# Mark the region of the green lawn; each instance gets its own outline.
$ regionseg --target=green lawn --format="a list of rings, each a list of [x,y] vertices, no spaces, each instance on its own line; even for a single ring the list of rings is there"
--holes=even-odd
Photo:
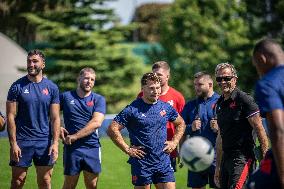
[[[122,152],[113,144],[109,138],[101,138],[102,150],[102,172],[99,179],[99,189],[129,189],[133,188],[131,181],[130,170],[130,166],[127,162],[128,157]],[[8,164],[9,162],[9,147],[8,138],[0,138],[0,189],[5,189],[10,187],[11,170]],[[64,178],[63,172],[62,157],[62,146],[61,144],[59,158],[55,166],[53,175],[52,180],[52,188],[56,189],[60,189],[62,186]],[[177,189],[187,189],[186,182],[187,172],[185,168],[181,168],[176,174],[176,179]],[[32,189],[37,188],[36,182],[36,178],[34,166],[32,166],[29,170],[25,186],[24,189]],[[81,189],[85,188],[84,185],[82,176],[81,175],[77,188]]]

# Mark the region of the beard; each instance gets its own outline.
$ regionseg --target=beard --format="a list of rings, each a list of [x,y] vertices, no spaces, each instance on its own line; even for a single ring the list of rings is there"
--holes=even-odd
[[[38,67],[33,67],[35,68],[31,70],[32,69],[28,68],[27,67],[28,75],[34,77],[38,75],[42,70],[42,68]]]
[[[81,83],[80,86],[81,90],[86,93],[91,91],[92,89],[92,87],[91,87],[87,89],[84,84]]]

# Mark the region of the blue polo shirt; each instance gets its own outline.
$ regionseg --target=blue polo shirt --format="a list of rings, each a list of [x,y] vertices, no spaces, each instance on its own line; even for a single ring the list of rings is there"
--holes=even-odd
[[[212,118],[216,118],[215,106],[217,101],[220,96],[216,93],[215,92],[212,96],[205,100],[202,98],[198,98],[187,102],[182,112],[182,116],[184,120],[186,125],[186,129],[185,133],[188,135],[193,136],[201,136],[206,138],[211,142],[214,147],[216,142],[217,133],[213,132],[213,131],[210,126],[210,122]],[[194,131],[192,131],[192,126],[191,128],[192,122],[197,118],[195,117],[199,117],[201,121],[201,129]]]
[[[148,104],[143,101],[141,97],[135,100],[118,114],[114,119],[117,122],[121,125],[127,128],[129,135],[131,145],[139,146],[143,146],[143,150],[146,154],[144,158],[140,159],[131,157],[128,162],[133,165],[144,167],[148,167],[162,168],[166,165],[168,166],[170,163],[170,157],[163,149],[167,140],[167,128],[166,126],[168,121],[174,121],[178,116],[177,112],[170,104],[163,102],[159,100],[154,104]]]
[[[271,70],[260,79],[257,83],[255,91],[256,100],[259,106],[261,114],[264,118],[267,112],[271,112],[276,109],[280,109],[284,110],[284,65],[283,65],[275,67]]]
[[[8,101],[13,101],[18,103],[17,114],[15,119],[16,127],[16,136],[17,140],[48,140],[52,138],[52,133],[51,133],[49,117],[51,104],[59,104],[59,91],[57,85],[51,81],[44,77],[39,83],[35,83],[29,80],[27,76],[24,76],[13,83],[9,90],[7,98]]]
[[[70,91],[65,92],[60,95],[61,108],[63,111],[63,116],[64,120],[65,128],[70,134],[74,134],[86,126],[89,121],[91,120],[94,113],[97,112],[104,114],[106,113],[106,102],[104,97],[96,93],[92,92],[89,96],[82,98],[78,96],[76,90]],[[99,140],[98,129],[90,135],[80,139],[76,141],[72,144],[73,147],[84,146],[88,146],[99,147],[100,145]]]

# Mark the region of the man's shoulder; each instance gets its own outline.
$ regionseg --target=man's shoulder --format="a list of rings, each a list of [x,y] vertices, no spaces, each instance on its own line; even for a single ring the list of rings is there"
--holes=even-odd
[[[45,77],[43,77],[43,83],[54,89],[58,89],[57,83],[56,85],[53,81],[52,81],[48,79]]]
[[[181,96],[183,99],[183,96],[181,92],[176,89],[172,87],[169,87],[168,93],[173,94],[179,96]]]
[[[15,85],[20,85],[24,84],[29,83],[29,79],[28,81],[27,76],[24,76],[18,79],[14,82],[13,82],[12,86]]]
[[[98,93],[92,91],[91,95],[92,94],[93,95],[94,99],[104,99],[106,98],[102,95]]]
[[[244,103],[254,102],[254,100],[252,96],[250,94],[239,89],[237,89],[236,92],[235,99],[236,101],[241,103],[246,102]]]

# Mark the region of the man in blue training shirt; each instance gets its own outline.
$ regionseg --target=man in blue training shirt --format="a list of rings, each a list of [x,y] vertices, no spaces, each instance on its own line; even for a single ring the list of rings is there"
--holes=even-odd
[[[131,165],[132,182],[135,189],[150,189],[150,185],[154,183],[157,189],[161,189],[165,188],[170,189],[175,189],[175,184],[174,171],[172,167],[169,154],[175,149],[184,133],[185,125],[183,120],[174,108],[170,104],[158,100],[161,93],[161,81],[158,75],[154,73],[145,73],[141,80],[141,89],[143,93],[142,97],[135,100],[117,115],[109,127],[107,132],[110,137],[117,146],[130,157],[128,161]],[[173,122],[176,128],[174,136],[171,141],[167,141],[167,128],[166,126],[168,121]],[[125,142],[120,132],[125,126],[129,132],[130,142],[130,146]]]
[[[213,81],[211,77],[208,73],[204,72],[199,72],[194,75],[194,87],[197,97],[197,98],[188,102],[185,106],[182,112],[182,116],[186,124],[186,128],[185,135],[196,136],[201,136],[207,138],[212,144],[215,148],[215,144],[218,130],[217,117],[215,110],[215,106],[218,99],[219,95],[213,91]],[[200,173],[188,172],[188,181],[187,186],[195,189],[199,188],[205,189],[206,185],[209,181],[210,188],[216,188],[214,181],[215,163],[213,163],[208,169]]]
[[[64,92],[60,97],[64,120],[65,128],[61,127],[61,137],[65,143],[64,148],[63,163],[64,161],[64,173],[65,177],[63,189],[75,189],[81,172],[83,169],[85,185],[87,189],[96,189],[99,174],[101,171],[101,155],[99,138],[98,133],[98,129],[101,125],[104,119],[104,115],[106,111],[106,102],[104,97],[92,91],[95,81],[95,71],[91,68],[85,68],[80,71],[77,81],[79,82],[76,90]]]
[[[4,117],[0,111],[0,132],[4,131],[5,130],[5,126],[6,122]]]
[[[284,189],[284,117],[284,53],[280,45],[276,42],[270,39],[263,39],[255,45],[253,53],[253,62],[261,78],[257,83],[255,91],[256,99],[260,108],[261,115],[265,117],[268,125],[272,149],[266,154],[265,158],[261,163],[260,168],[252,175],[247,188],[254,189],[264,189],[271,188]]]
[[[51,188],[51,177],[54,164],[58,157],[58,144],[60,129],[60,117],[59,112],[60,108],[59,103],[59,91],[57,86],[51,81],[44,77],[42,71],[45,66],[45,58],[42,52],[38,50],[33,50],[28,53],[27,60],[27,70],[28,74],[14,82],[10,88],[8,93],[6,106],[7,112],[7,123],[10,145],[10,165],[12,168],[11,188],[22,188],[24,185],[28,169],[31,165],[33,161],[36,168],[38,188],[43,189]]]

